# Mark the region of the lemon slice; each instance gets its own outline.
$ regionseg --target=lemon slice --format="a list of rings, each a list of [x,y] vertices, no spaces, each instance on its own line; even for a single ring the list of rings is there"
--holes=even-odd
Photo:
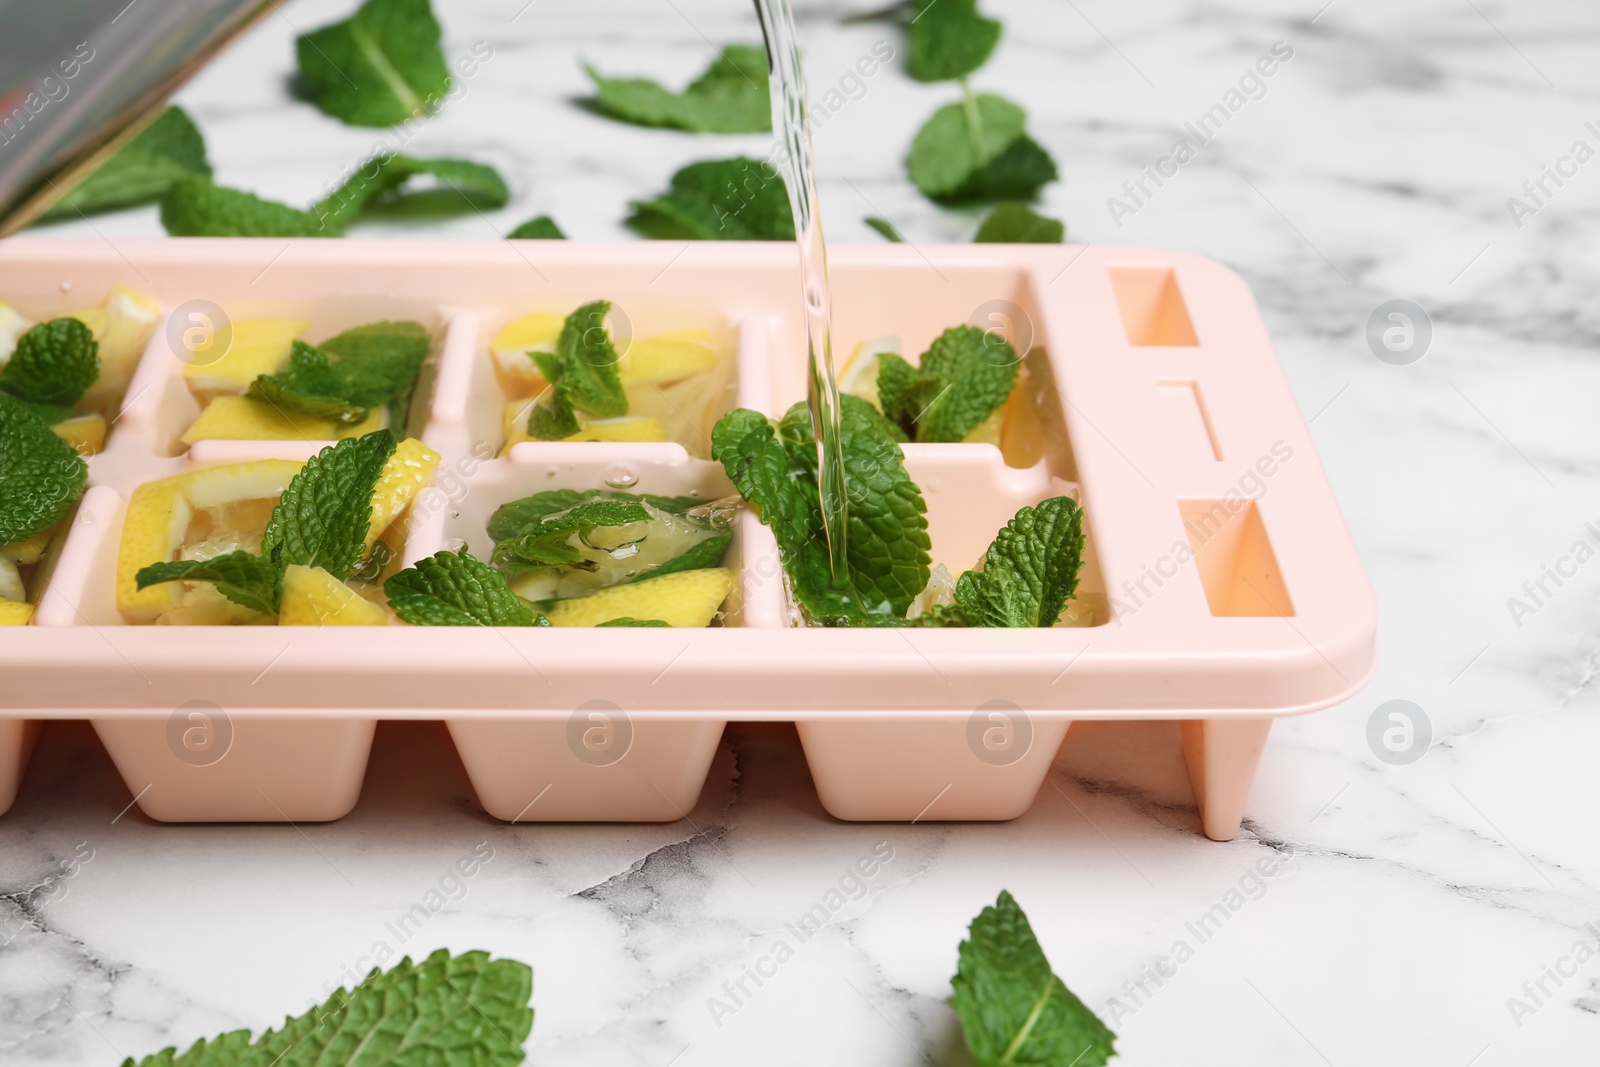
[[[554,352],[565,321],[564,316],[546,312],[536,312],[521,317],[506,325],[490,342],[490,352],[503,389],[509,395],[519,396],[542,391],[546,385],[537,367],[527,353],[531,351]]]
[[[124,519],[117,560],[116,599],[119,610],[131,623],[151,623],[162,613],[178,606],[183,595],[180,583],[161,583],[142,590],[137,589],[136,575],[140,569],[153,563],[170,560],[181,544],[194,510],[183,491],[183,475],[140,485],[129,499]]]
[[[962,439],[962,443],[987,443],[998,447],[1001,443],[1006,410],[1009,403],[1001,403],[989,416]]]
[[[1028,386],[1025,376],[1018,384],[1003,409],[1005,415],[1000,444],[1003,454],[1008,465],[1021,468],[1032,467],[1046,454],[1047,442],[1035,394]]]
[[[91,308],[70,312],[67,317],[76,319],[86,326],[98,343],[105,333],[107,322],[107,314],[103,308]]]
[[[243,501],[275,499],[280,496],[304,464],[299,460],[262,460],[204,468],[178,476],[177,481],[186,499],[196,508],[216,508]]]
[[[668,441],[661,419],[651,416],[629,416],[620,418],[583,422],[580,432],[565,439],[571,441],[648,442]]]
[[[55,528],[51,527],[26,540],[0,546],[0,558],[8,559],[17,564],[30,564],[38,562],[42,557],[50,541]]]
[[[31,620],[34,610],[34,605],[22,602],[6,601],[0,601],[0,626],[27,626]]]
[[[278,624],[310,626],[377,626],[388,624],[388,615],[384,609],[367,600],[322,568],[291,565],[286,569]]]
[[[374,489],[371,522],[366,539],[366,550],[370,552],[375,542],[382,537],[396,518],[410,506],[430,482],[440,461],[440,455],[415,438],[408,438],[400,443],[386,464]]]
[[[900,354],[900,343],[898,338],[891,335],[858,344],[838,373],[838,387],[841,392],[856,396],[872,404],[876,408],[880,407],[878,391],[879,358],[885,354]]]
[[[102,307],[72,313],[89,327],[97,340],[100,363],[99,376],[79,405],[79,410],[97,411],[105,408],[125,390],[162,314],[161,306],[153,300],[120,285],[113,286]]]
[[[246,396],[218,396],[210,402],[180,438],[186,445],[202,440],[280,440],[313,441],[335,440],[354,426],[284,410]]]
[[[623,386],[671,382],[715,368],[719,361],[718,353],[701,341],[685,339],[682,335],[669,335],[634,340],[617,365]]]
[[[700,628],[709,625],[733,587],[733,574],[727,567],[678,572],[604,589],[584,597],[557,602],[546,614],[552,625],[572,627],[590,626],[625,617],[643,620],[661,620],[675,627]]]
[[[232,334],[228,349],[218,358],[210,362],[186,363],[182,374],[192,390],[202,394],[244,393],[257,376],[276,373],[288,362],[292,342],[309,329],[309,322],[285,319],[245,319],[232,322]]]
[[[80,455],[85,457],[97,454],[103,450],[107,433],[107,423],[103,414],[96,413],[74,417],[53,425],[52,429],[55,434],[74,448]]]

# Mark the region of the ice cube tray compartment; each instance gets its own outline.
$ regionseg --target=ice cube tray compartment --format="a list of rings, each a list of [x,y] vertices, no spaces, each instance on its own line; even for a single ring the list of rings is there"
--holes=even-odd
[[[173,360],[159,327],[63,545],[35,626],[0,631],[0,670],[8,680],[0,721],[0,800],[40,718],[91,718],[141,807],[159,819],[316,819],[337,817],[354,802],[377,719],[446,720],[486,810],[505,821],[674,819],[692,807],[726,720],[795,720],[824,805],[844,819],[1007,819],[1026,809],[1072,720],[1177,718],[1206,835],[1232,836],[1273,717],[1324,708],[1358,691],[1372,668],[1376,607],[1303,423],[1244,284],[1223,267],[1179,252],[1096,247],[842,247],[831,250],[840,358],[857,342],[895,333],[913,356],[946,327],[968,321],[1006,331],[1044,392],[1045,457],[1031,467],[1009,467],[993,445],[906,445],[907,465],[928,499],[934,558],[956,572],[970,565],[1016,508],[1065,492],[1084,503],[1090,549],[1080,595],[1100,598],[1091,625],[1026,631],[820,630],[790,626],[773,540],[751,513],[740,513],[729,563],[740,581],[722,624],[701,631],[447,628],[178,628],[122,625],[109,583],[123,498],[139,484],[191,466],[314,452],[319,443],[216,442],[173,457],[160,444],[161,406],[136,388],[172,382]],[[25,308],[123,283],[174,309],[197,298],[232,307],[307,309],[313,340],[373,316],[376,300],[437,326],[441,340],[412,429],[443,455],[439,477],[417,505],[405,552],[413,560],[458,538],[486,552],[482,523],[500,502],[548,486],[597,487],[619,466],[645,491],[726,491],[722,471],[675,444],[526,442],[499,458],[500,408],[487,346],[499,327],[521,313],[611,298],[629,314],[635,334],[703,325],[731,347],[729,401],[777,415],[804,393],[804,352],[793,248],[781,245],[248,241],[93,242],[15,239],[0,245],[0,296]],[[1173,433],[1174,396],[1198,407]]]

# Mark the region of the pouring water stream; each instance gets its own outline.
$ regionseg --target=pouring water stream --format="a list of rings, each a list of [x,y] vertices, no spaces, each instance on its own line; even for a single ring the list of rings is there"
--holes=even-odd
[[[840,426],[840,402],[831,349],[831,297],[823,232],[814,177],[804,83],[789,0],[755,0],[768,54],[774,130],[781,135],[783,148],[781,167],[794,217],[808,347],[808,403],[819,453],[818,487],[833,579],[841,584],[847,580],[845,562],[848,506]]]

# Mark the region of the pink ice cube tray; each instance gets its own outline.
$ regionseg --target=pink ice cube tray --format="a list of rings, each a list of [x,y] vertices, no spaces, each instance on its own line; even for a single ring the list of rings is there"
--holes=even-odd
[[[893,334],[913,356],[946,327],[969,321],[1006,332],[1038,388],[1046,457],[1024,470],[987,444],[907,444],[906,464],[927,498],[935,563],[966,569],[1019,507],[1069,493],[1085,507],[1089,549],[1080,591],[1094,625],[1021,630],[827,630],[792,626],[773,539],[752,514],[740,513],[728,564],[740,577],[720,624],[699,630],[127,626],[114,606],[113,574],[125,499],[139,483],[188,469],[253,458],[305,458],[324,443],[204,442],[185,452],[178,438],[195,414],[164,324],[156,329],[50,574],[32,626],[0,630],[0,812],[12,802],[39,719],[89,718],[144,812],[166,821],[334,820],[355,805],[377,719],[443,719],[486,811],[509,821],[671,821],[692,809],[727,720],[794,720],[823,806],[844,820],[999,820],[1027,810],[1072,721],[1095,719],[1178,719],[1205,834],[1220,840],[1235,835],[1272,719],[1327,707],[1356,693],[1373,669],[1376,604],[1310,438],[1245,284],[1228,269],[1189,254],[1131,247],[899,246],[833,248],[835,340],[843,356],[857,342]],[[639,491],[721,498],[732,490],[720,467],[673,443],[522,443],[502,459],[501,397],[486,345],[513,316],[609,298],[627,313],[634,335],[705,326],[735,354],[728,401],[777,415],[805,394],[795,250],[783,244],[182,240],[108,242],[16,239],[0,244],[0,296],[33,319],[98,300],[116,282],[152,296],[169,311],[203,298],[235,315],[287,315],[312,321],[312,339],[376,318],[414,317],[436,329],[435,360],[422,379],[421,437],[444,457],[436,482],[418,502],[405,555],[415,561],[457,540],[486,555],[485,521],[498,505],[544,488],[595,488],[625,470]]]

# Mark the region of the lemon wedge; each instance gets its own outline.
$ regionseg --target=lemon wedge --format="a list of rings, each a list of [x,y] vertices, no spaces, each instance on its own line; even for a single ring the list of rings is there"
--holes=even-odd
[[[276,373],[288,362],[292,342],[302,336],[310,325],[307,321],[284,319],[245,319],[232,322],[232,334],[227,351],[207,363],[204,354],[200,354],[199,361],[185,364],[182,374],[192,390],[200,394],[243,393],[259,375]]]
[[[372,516],[366,540],[366,549],[370,552],[375,542],[385,534],[396,518],[410,506],[430,482],[440,461],[440,455],[417,439],[409,438],[400,443],[386,464],[373,491]]]
[[[618,369],[623,386],[671,382],[715,368],[719,361],[717,354],[708,344],[683,336],[690,333],[698,334],[704,331],[685,331],[679,334],[663,335],[635,340],[619,360]]]
[[[580,432],[565,439],[571,441],[648,442],[668,441],[661,419],[650,416],[629,416],[620,418],[583,422]]]
[[[590,626],[625,617],[643,620],[661,620],[675,627],[700,628],[709,625],[733,588],[733,574],[728,568],[708,568],[674,573],[604,589],[584,597],[557,602],[546,614],[553,626]]]
[[[0,545],[0,558],[7,559],[17,564],[31,564],[40,561],[56,528],[52,527],[25,540],[5,545]]]
[[[117,562],[116,599],[119,610],[129,622],[153,623],[162,613],[178,606],[183,595],[180,583],[161,583],[139,591],[136,580],[137,571],[153,563],[170,560],[181,545],[194,509],[182,490],[183,475],[140,485],[129,499],[123,523]]]
[[[490,343],[490,353],[503,390],[507,395],[520,396],[541,392],[547,384],[528,353],[532,351],[554,352],[565,321],[564,316],[546,312],[536,312],[517,318],[502,328]]]
[[[870,403],[876,408],[880,408],[878,393],[879,360],[883,354],[900,354],[900,341],[894,335],[859,343],[838,373],[838,387],[840,392],[856,396]]]
[[[384,609],[364,598],[322,568],[292,565],[286,569],[278,625],[376,626],[388,624],[388,615]]]
[[[97,454],[103,450],[107,433],[107,423],[104,415],[97,413],[73,417],[53,425],[52,429],[55,434],[74,448],[80,455],[85,457]]]
[[[21,602],[26,600],[26,590],[16,563],[0,556],[0,601]]]
[[[22,602],[6,601],[0,601],[0,626],[27,626],[31,620],[34,610],[34,605]]]
[[[201,440],[272,440],[327,441],[362,435],[384,427],[387,422],[387,414],[384,408],[373,408],[360,423],[342,423],[285,410],[249,397],[224,395],[212,399],[181,438],[186,445]]]

